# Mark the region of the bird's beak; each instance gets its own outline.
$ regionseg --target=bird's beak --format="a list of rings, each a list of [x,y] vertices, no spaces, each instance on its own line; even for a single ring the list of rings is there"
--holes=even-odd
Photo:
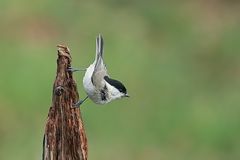
[[[127,94],[124,95],[124,96],[129,98],[130,96]]]

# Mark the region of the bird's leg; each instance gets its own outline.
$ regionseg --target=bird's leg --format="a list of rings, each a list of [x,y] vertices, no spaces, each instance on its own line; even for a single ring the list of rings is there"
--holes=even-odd
[[[68,66],[67,71],[72,72],[82,71],[86,71],[86,69],[79,69],[71,67],[69,67]]]
[[[83,100],[80,100],[75,104],[72,106],[75,108],[81,107],[79,106],[82,105],[88,98],[88,96],[86,96]]]

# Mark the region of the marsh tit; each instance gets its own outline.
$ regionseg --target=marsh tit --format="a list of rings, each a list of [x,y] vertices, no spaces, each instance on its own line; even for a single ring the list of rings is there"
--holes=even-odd
[[[87,92],[87,97],[82,100],[81,100],[74,105],[76,106],[80,106],[85,100],[89,98],[94,102],[97,104],[105,104],[111,101],[116,99],[120,99],[126,97],[130,97],[128,96],[126,87],[119,81],[111,78],[110,77],[107,72],[107,69],[104,63],[103,56],[103,38],[100,34],[96,39],[96,54],[94,62],[87,68],[83,79],[83,84],[86,94]]]

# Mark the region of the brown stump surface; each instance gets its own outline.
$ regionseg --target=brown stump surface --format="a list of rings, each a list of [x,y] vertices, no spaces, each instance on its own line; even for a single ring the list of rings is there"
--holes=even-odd
[[[72,108],[72,105],[78,101],[79,97],[75,81],[73,80],[72,73],[67,71],[67,67],[71,67],[71,58],[70,53],[68,48],[62,45],[58,45],[57,75],[53,87],[52,104],[50,108],[46,125],[45,130],[43,145],[43,160],[87,160],[87,140],[80,111],[79,108]]]

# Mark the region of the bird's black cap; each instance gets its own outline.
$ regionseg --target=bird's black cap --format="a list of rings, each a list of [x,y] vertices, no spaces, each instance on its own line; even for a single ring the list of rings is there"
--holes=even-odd
[[[112,79],[107,76],[104,77],[104,78],[109,84],[113,86],[121,92],[125,94],[127,94],[127,91],[125,87],[120,81]]]

